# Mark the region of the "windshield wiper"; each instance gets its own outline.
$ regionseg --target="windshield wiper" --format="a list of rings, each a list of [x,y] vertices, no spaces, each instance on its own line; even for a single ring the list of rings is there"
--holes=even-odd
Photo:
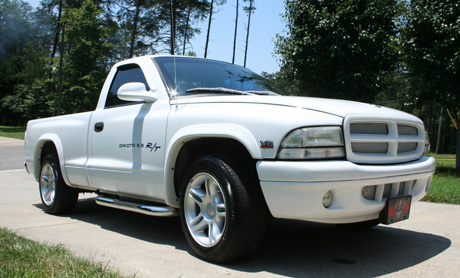
[[[217,93],[230,94],[249,95],[254,95],[254,93],[248,92],[232,89],[220,87],[216,87],[212,88],[208,87],[200,87],[198,88],[193,88],[186,90],[186,93]]]
[[[270,91],[264,90],[266,91],[258,91],[254,90],[250,90],[245,92],[248,92],[246,93],[261,95],[262,95],[279,96],[280,94]]]

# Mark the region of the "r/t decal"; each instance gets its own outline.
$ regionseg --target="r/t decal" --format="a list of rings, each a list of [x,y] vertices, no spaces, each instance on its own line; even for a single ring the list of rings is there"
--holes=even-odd
[[[157,146],[157,143],[154,144],[149,142],[146,147],[147,148],[149,148],[151,153],[152,151],[156,152],[159,148],[160,150],[161,146]]]

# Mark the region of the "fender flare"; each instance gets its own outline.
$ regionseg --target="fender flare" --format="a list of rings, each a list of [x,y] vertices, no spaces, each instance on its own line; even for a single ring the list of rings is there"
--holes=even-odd
[[[261,159],[262,155],[257,141],[251,132],[244,127],[233,124],[199,124],[185,127],[177,131],[171,138],[168,145],[166,154],[164,176],[165,174],[165,190],[165,201],[167,205],[179,208],[180,204],[174,188],[174,169],[178,155],[184,144],[190,141],[201,138],[224,138],[236,140],[243,145],[254,159]]]
[[[34,176],[37,181],[39,180],[41,163],[40,158],[41,158],[42,150],[43,146],[48,142],[52,142],[56,149],[59,162],[61,170],[61,174],[66,184],[70,184],[65,167],[65,162],[64,164],[65,159],[64,154],[62,143],[60,139],[56,134],[50,133],[46,133],[41,135],[37,142],[34,153]]]

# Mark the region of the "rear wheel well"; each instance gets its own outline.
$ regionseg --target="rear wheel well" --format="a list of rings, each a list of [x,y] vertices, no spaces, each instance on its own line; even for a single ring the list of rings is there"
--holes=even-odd
[[[233,159],[241,165],[241,168],[247,170],[248,174],[253,175],[253,177],[257,178],[257,174],[255,165],[256,161],[251,156],[245,147],[239,142],[233,139],[223,138],[202,138],[186,142],[183,146],[178,155],[174,170],[174,183],[176,196],[180,196],[182,181],[190,165],[198,158],[205,155],[224,155]]]
[[[51,141],[47,141],[41,148],[40,158],[39,165],[42,163],[44,158],[49,154],[55,154],[58,159],[58,155],[57,150],[55,144]]]

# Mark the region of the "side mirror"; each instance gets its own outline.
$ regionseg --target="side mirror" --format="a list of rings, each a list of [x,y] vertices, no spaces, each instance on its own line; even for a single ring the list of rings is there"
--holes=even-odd
[[[147,91],[146,87],[143,83],[139,82],[132,82],[122,85],[118,90],[117,95],[119,99],[126,101],[144,101],[148,103],[150,103],[154,102],[159,99],[158,98],[158,94],[157,96],[156,90]]]

